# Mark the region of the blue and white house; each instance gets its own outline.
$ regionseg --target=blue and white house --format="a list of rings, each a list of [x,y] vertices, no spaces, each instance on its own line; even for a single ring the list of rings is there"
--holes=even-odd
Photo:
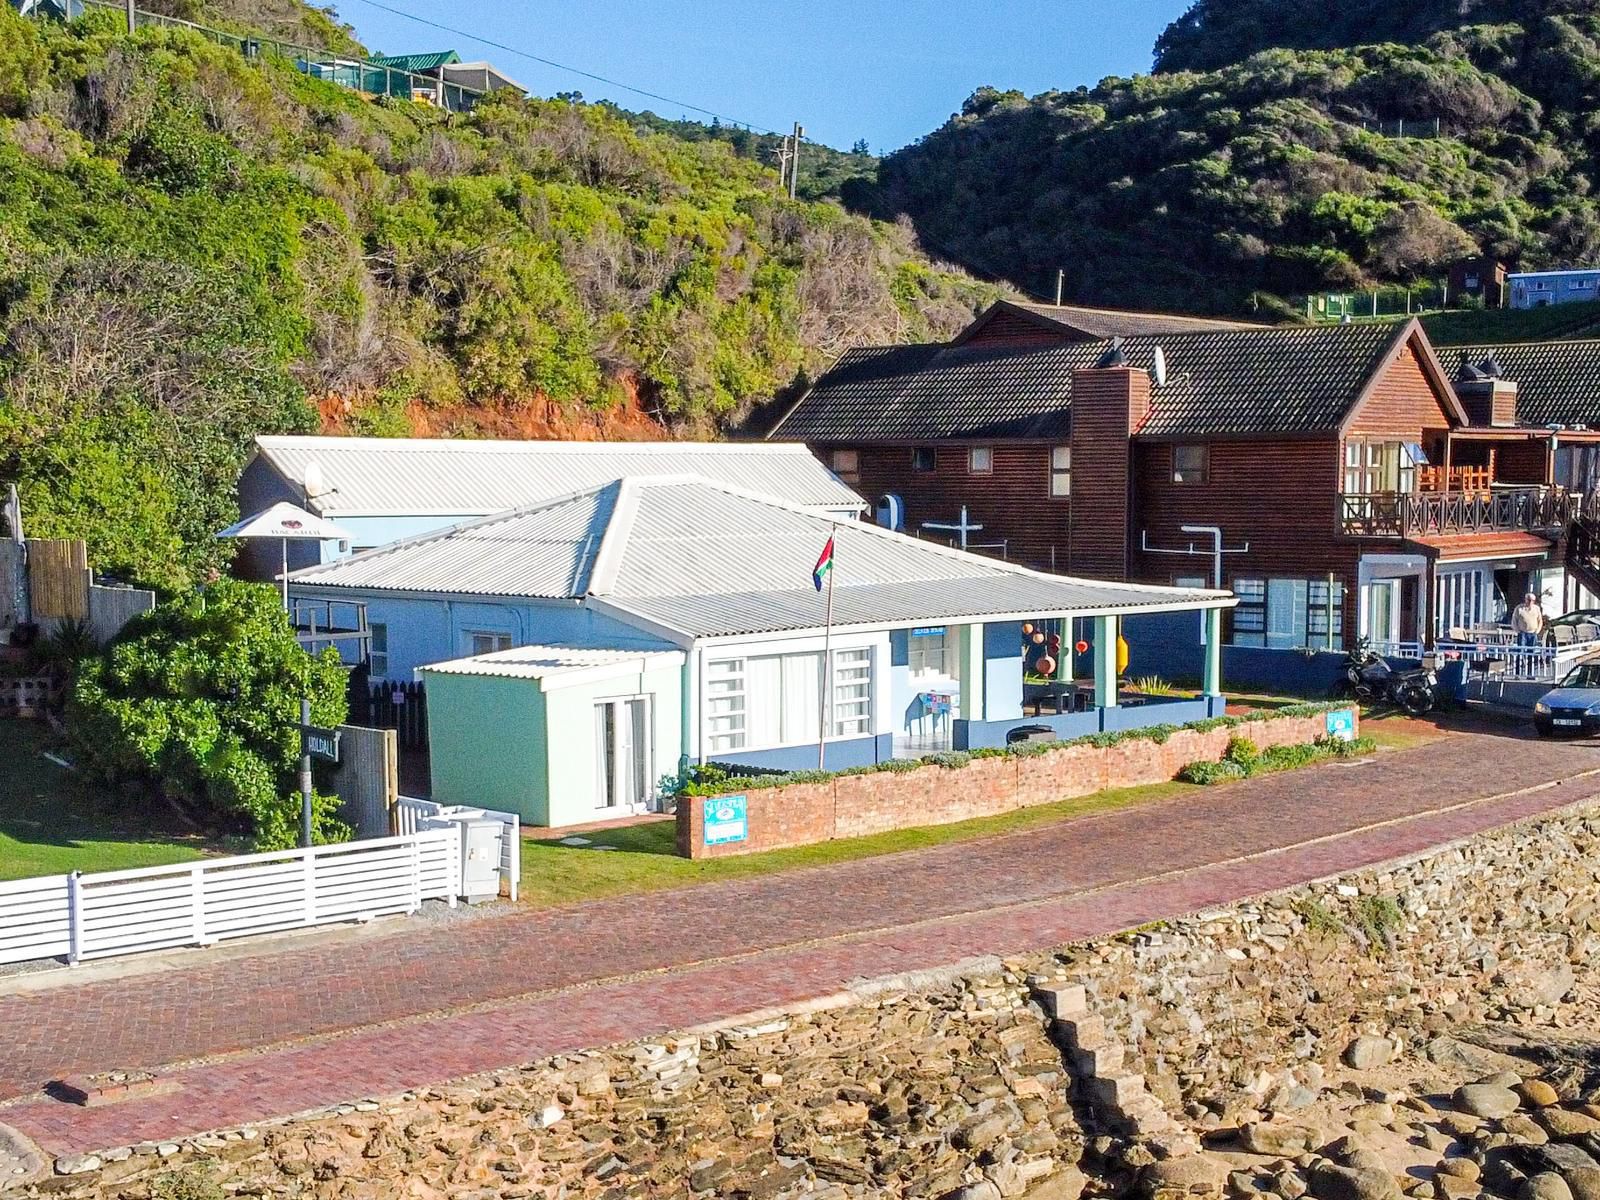
[[[400,679],[439,664],[537,646],[562,662],[573,650],[673,652],[679,681],[668,722],[678,760],[783,770],[868,764],[929,747],[930,739],[957,749],[1002,745],[1016,726],[1037,723],[1062,736],[1196,719],[1220,712],[1220,612],[1236,603],[1231,593],[1075,579],[1028,570],[696,476],[628,477],[290,574],[290,591],[297,600],[363,601],[374,627],[385,628],[386,675]],[[1206,696],[1133,708],[1119,705],[1114,667],[1118,620],[1126,614],[1203,612]],[[1093,632],[1093,702],[1082,710],[1035,717],[1023,716],[1023,623],[1083,619]],[[827,592],[813,588],[812,569],[830,536],[836,547],[830,623]],[[920,726],[923,740],[910,745],[931,694],[952,696],[950,721]],[[652,703],[658,719],[666,701],[657,690]]]
[[[350,542],[302,543],[290,549],[290,567],[302,567],[453,526],[459,523],[632,476],[696,474],[714,477],[840,519],[856,519],[868,506],[803,446],[756,443],[519,441],[298,436],[259,436],[241,475],[238,491],[241,512],[254,515],[283,500],[336,523],[353,535]],[[242,565],[248,577],[270,579],[279,572],[276,546],[247,555]]]
[[[1550,271],[1509,273],[1507,277],[1510,309],[1528,309],[1578,301],[1589,301],[1600,299],[1600,268],[1579,268]]]

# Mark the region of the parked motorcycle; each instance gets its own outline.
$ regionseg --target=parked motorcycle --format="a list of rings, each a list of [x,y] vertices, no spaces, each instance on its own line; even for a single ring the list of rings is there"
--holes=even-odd
[[[1386,703],[1394,705],[1412,716],[1420,716],[1432,710],[1438,704],[1436,672],[1426,669],[1397,671],[1363,638],[1348,652],[1339,689],[1341,694],[1368,703]]]

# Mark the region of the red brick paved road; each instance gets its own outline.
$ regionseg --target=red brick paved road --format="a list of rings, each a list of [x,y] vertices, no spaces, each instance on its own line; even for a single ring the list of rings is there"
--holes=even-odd
[[[833,991],[853,978],[945,964],[973,954],[1019,952],[1107,932],[1364,865],[1600,795],[1600,751],[1586,746],[1465,735],[1362,765],[1319,768],[1067,822],[1042,830],[789,874],[425,929],[330,948],[294,950],[0,1000],[0,1096],[25,1094],[67,1071],[166,1064],[248,1049],[260,1051],[170,1071],[184,1086],[179,1094],[85,1110],[46,1100],[0,1107],[1,1118],[58,1152],[171,1136],[435,1082],[583,1046],[637,1037]]]

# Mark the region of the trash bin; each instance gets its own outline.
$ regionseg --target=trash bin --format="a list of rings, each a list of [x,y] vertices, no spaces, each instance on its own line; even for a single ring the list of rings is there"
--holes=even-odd
[[[1020,743],[1030,742],[1047,742],[1057,740],[1057,735],[1054,729],[1049,726],[1040,724],[1017,726],[1006,733],[1006,742],[1008,746]]]

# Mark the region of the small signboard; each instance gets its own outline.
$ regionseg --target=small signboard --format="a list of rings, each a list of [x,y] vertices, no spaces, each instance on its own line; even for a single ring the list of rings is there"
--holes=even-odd
[[[338,763],[341,734],[339,730],[307,725],[301,725],[303,751],[311,757],[334,763]]]
[[[748,835],[746,795],[741,794],[708,798],[704,807],[704,844],[709,846],[745,841]]]
[[[1336,711],[1328,712],[1325,716],[1325,729],[1327,737],[1345,742],[1355,741],[1355,712],[1349,708]]]

